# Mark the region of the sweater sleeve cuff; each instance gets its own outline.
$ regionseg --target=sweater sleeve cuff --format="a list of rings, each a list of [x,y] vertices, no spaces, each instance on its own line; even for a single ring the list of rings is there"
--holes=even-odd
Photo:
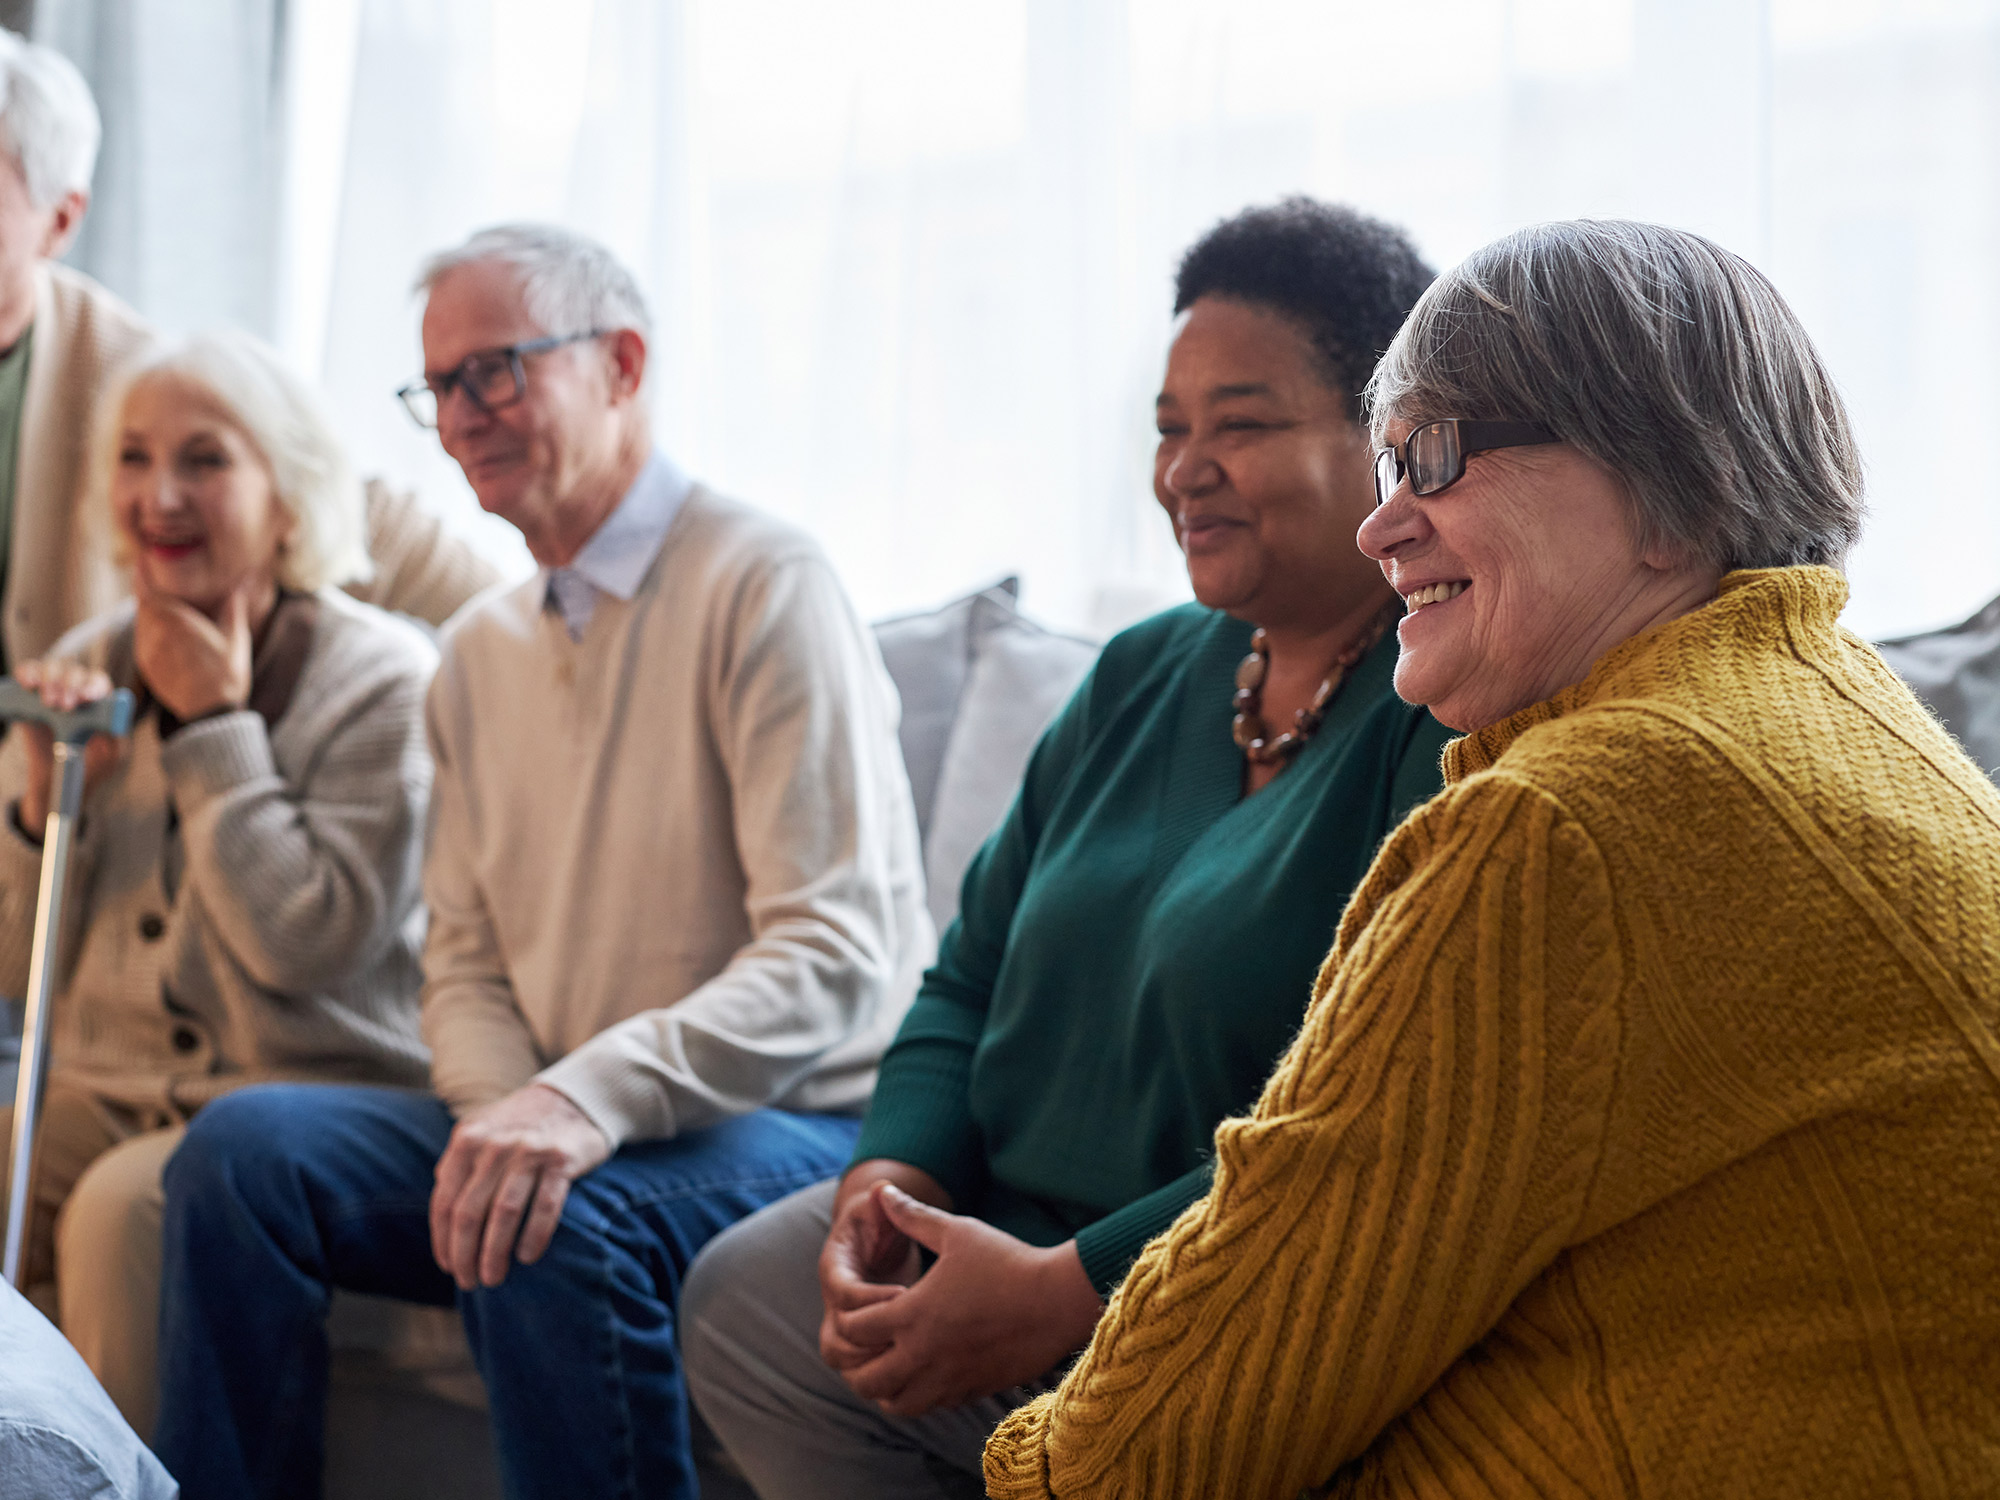
[[[278,775],[262,717],[250,710],[239,710],[185,725],[163,742],[160,759],[177,799],[185,805],[218,795],[248,781]]]
[[[1094,1287],[1105,1297],[1121,1283],[1147,1242],[1166,1230],[1186,1208],[1206,1195],[1213,1180],[1213,1165],[1210,1161],[1081,1229],[1075,1237],[1079,1258]]]
[[[967,1083],[962,1057],[953,1050],[905,1045],[894,1050],[882,1065],[852,1160],[857,1161],[881,1158],[904,1162],[925,1171],[946,1189],[959,1212],[967,1212],[984,1180],[984,1154],[966,1101]],[[938,1051],[948,1055],[926,1057]]]
[[[982,1459],[988,1495],[998,1500],[1043,1500],[1054,1495],[1048,1470],[1047,1445],[1050,1421],[1057,1396],[1051,1391],[1009,1413],[988,1440]]]
[[[554,1089],[570,1099],[606,1136],[614,1152],[628,1141],[665,1139],[676,1135],[676,1125],[666,1092],[651,1080],[644,1047],[621,1036],[620,1027],[612,1027],[538,1073],[533,1081]]]

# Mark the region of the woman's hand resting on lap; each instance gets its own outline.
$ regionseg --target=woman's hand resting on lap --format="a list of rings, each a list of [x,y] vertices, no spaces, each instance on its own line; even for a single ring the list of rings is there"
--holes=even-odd
[[[948,1211],[949,1198],[929,1175],[899,1163],[870,1162],[858,1165],[844,1179],[819,1267],[826,1310],[821,1331],[821,1353],[855,1391],[894,1416],[911,1416],[989,1395],[1040,1377],[1087,1342],[1103,1308],[1072,1243],[1037,1248],[975,1218]],[[929,1270],[918,1276],[918,1246],[937,1256]]]

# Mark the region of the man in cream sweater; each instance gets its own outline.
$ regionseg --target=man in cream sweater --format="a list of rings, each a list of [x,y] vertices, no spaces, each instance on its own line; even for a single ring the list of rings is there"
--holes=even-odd
[[[503,1478],[510,1495],[696,1496],[673,1316],[682,1272],[720,1228],[845,1164],[875,1072],[932,949],[911,800],[897,748],[895,693],[819,549],[801,534],[687,481],[652,443],[642,394],[650,320],[631,276],[601,247],[559,229],[519,226],[485,231],[425,270],[424,378],[403,393],[418,420],[433,424],[486,507],[519,527],[543,570],[526,584],[476,602],[447,633],[427,712],[437,771],[424,887],[431,912],[423,1005],[436,1096],[363,1087],[278,1085],[245,1090],[204,1110],[168,1171],[158,1451],[192,1496],[307,1494],[317,1488],[329,1285],[459,1306],[490,1397]]]

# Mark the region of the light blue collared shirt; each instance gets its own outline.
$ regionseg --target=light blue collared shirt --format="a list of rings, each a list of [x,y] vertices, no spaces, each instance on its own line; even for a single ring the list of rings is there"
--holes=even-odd
[[[582,640],[603,593],[629,602],[656,556],[674,519],[693,484],[662,452],[655,448],[622,500],[589,538],[568,567],[543,570],[545,605],[559,614],[572,641]]]

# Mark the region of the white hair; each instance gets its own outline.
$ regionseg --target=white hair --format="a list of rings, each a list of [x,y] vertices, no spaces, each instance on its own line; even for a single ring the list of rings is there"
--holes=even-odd
[[[423,264],[413,290],[427,295],[441,277],[458,266],[495,260],[513,269],[519,277],[526,311],[546,335],[631,329],[651,338],[651,316],[635,278],[606,247],[587,236],[550,224],[517,223],[484,228],[457,247],[434,254]]]
[[[111,481],[118,458],[126,399],[142,381],[163,377],[189,382],[211,395],[257,450],[270,473],[276,498],[294,524],[278,558],[277,582],[304,593],[371,577],[363,495],[340,442],[308,385],[266,344],[243,332],[221,329],[148,351],[120,369],[98,401],[90,454],[93,521],[109,526]]]
[[[88,85],[72,63],[53,48],[29,42],[13,32],[0,30],[0,147],[12,152],[20,167],[31,202],[38,208],[50,208],[71,191],[88,192],[101,139],[101,119]]]

